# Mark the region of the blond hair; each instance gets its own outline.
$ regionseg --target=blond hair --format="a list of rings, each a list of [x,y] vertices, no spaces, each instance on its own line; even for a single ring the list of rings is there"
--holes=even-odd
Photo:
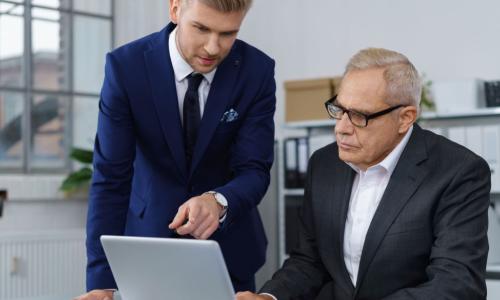
[[[399,104],[415,106],[419,112],[422,86],[422,82],[417,70],[407,57],[400,53],[382,48],[368,48],[360,51],[352,57],[346,67],[344,76],[350,71],[371,69],[372,68],[384,68],[383,74],[386,84],[386,102],[391,105],[395,105]]]
[[[251,8],[252,0],[197,0],[195,1],[199,1],[208,6],[222,12],[232,12],[247,11]],[[193,0],[191,0],[184,0],[184,2],[189,2]]]

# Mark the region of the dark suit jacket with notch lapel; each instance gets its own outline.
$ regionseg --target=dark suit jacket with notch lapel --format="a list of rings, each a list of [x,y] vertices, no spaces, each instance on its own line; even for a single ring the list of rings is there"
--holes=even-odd
[[[107,55],[104,84],[99,105],[98,131],[95,144],[93,180],[90,193],[87,229],[87,290],[116,287],[99,239],[102,234],[159,237],[171,237],[175,235],[168,228],[180,205],[193,196],[212,190],[222,193],[228,200],[228,214],[223,226],[210,238],[219,242],[233,282],[250,280],[264,261],[267,242],[256,206],[264,195],[270,180],[269,171],[273,161],[275,96],[274,61],[254,47],[237,40],[228,55],[218,67],[208,96],[190,169],[186,167],[182,129],[174,76],[168,49],[168,36],[176,25],[170,24],[164,29],[119,48]],[[236,118],[224,118],[224,113],[232,109],[238,114]]]
[[[361,300],[446,299],[466,300],[485,299],[486,291],[484,278],[488,249],[487,232],[490,183],[490,171],[485,161],[465,148],[435,134],[414,125],[414,131],[392,175],[368,230],[361,258],[356,288],[352,284],[344,263],[343,250],[344,229],[355,172],[339,158],[337,144],[332,144],[315,152],[310,161],[298,244],[284,265],[261,290],[274,294],[278,300],[299,299],[357,299]]]

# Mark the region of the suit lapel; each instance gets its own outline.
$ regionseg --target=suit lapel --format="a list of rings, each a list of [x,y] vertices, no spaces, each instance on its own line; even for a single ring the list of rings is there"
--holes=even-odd
[[[331,193],[333,195],[337,195],[333,201],[334,207],[328,212],[333,212],[333,216],[332,220],[333,224],[333,228],[332,232],[336,234],[333,239],[334,243],[335,254],[337,257],[336,261],[337,261],[340,267],[341,276],[344,280],[345,285],[348,289],[349,294],[352,294],[354,287],[344,262],[344,253],[343,249],[344,239],[344,234],[347,215],[353,183],[355,176],[355,171],[343,162],[340,161],[342,171],[340,171],[338,166],[330,169],[334,171],[333,178],[333,182],[337,183]],[[328,186],[332,186],[330,182]]]
[[[144,56],[149,76],[150,85],[153,95],[153,100],[165,139],[170,149],[179,170],[183,177],[187,178],[187,171],[181,122],[173,68],[171,63],[168,45],[168,38],[169,34],[176,26],[170,23],[164,30],[159,33],[160,36],[151,49],[145,52]]]
[[[387,231],[401,211],[407,202],[414,193],[425,177],[428,171],[425,167],[419,166],[419,163],[427,158],[427,154],[422,130],[419,126],[415,124],[413,133],[404,151],[401,156],[388,184],[373,218],[366,236],[359,268],[358,277],[356,287],[356,294],[359,289],[370,264],[374,257],[380,244],[384,238]]]
[[[237,78],[238,78],[240,62],[241,58],[235,45],[232,50],[224,60],[218,67],[210,88],[199,130],[197,140],[194,151],[192,165],[189,174],[191,176],[199,163],[227,107]]]

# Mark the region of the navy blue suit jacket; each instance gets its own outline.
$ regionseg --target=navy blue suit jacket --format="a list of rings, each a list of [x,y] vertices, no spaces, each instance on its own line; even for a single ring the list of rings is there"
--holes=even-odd
[[[212,83],[203,115],[190,169],[186,165],[182,129],[174,76],[168,48],[168,36],[176,25],[170,24],[165,29],[119,48],[107,55],[104,80],[99,107],[98,128],[94,153],[94,171],[89,200],[87,227],[87,289],[115,288],[116,285],[99,240],[102,234],[159,237],[172,237],[176,235],[168,227],[180,205],[192,197],[211,190],[222,193],[228,199],[228,212],[226,222],[210,237],[220,244],[233,283],[250,280],[264,262],[267,242],[257,207],[270,182],[269,172],[273,161],[275,96],[274,61],[252,46],[237,39],[228,55],[218,67]],[[232,115],[226,118],[230,110]]]

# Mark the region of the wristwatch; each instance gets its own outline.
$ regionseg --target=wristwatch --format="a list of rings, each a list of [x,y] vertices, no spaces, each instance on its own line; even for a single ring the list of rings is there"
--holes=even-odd
[[[222,210],[220,216],[221,218],[224,217],[227,211],[228,207],[228,203],[226,198],[221,194],[217,192],[213,191],[209,191],[204,194],[212,194],[218,204],[222,207]]]

